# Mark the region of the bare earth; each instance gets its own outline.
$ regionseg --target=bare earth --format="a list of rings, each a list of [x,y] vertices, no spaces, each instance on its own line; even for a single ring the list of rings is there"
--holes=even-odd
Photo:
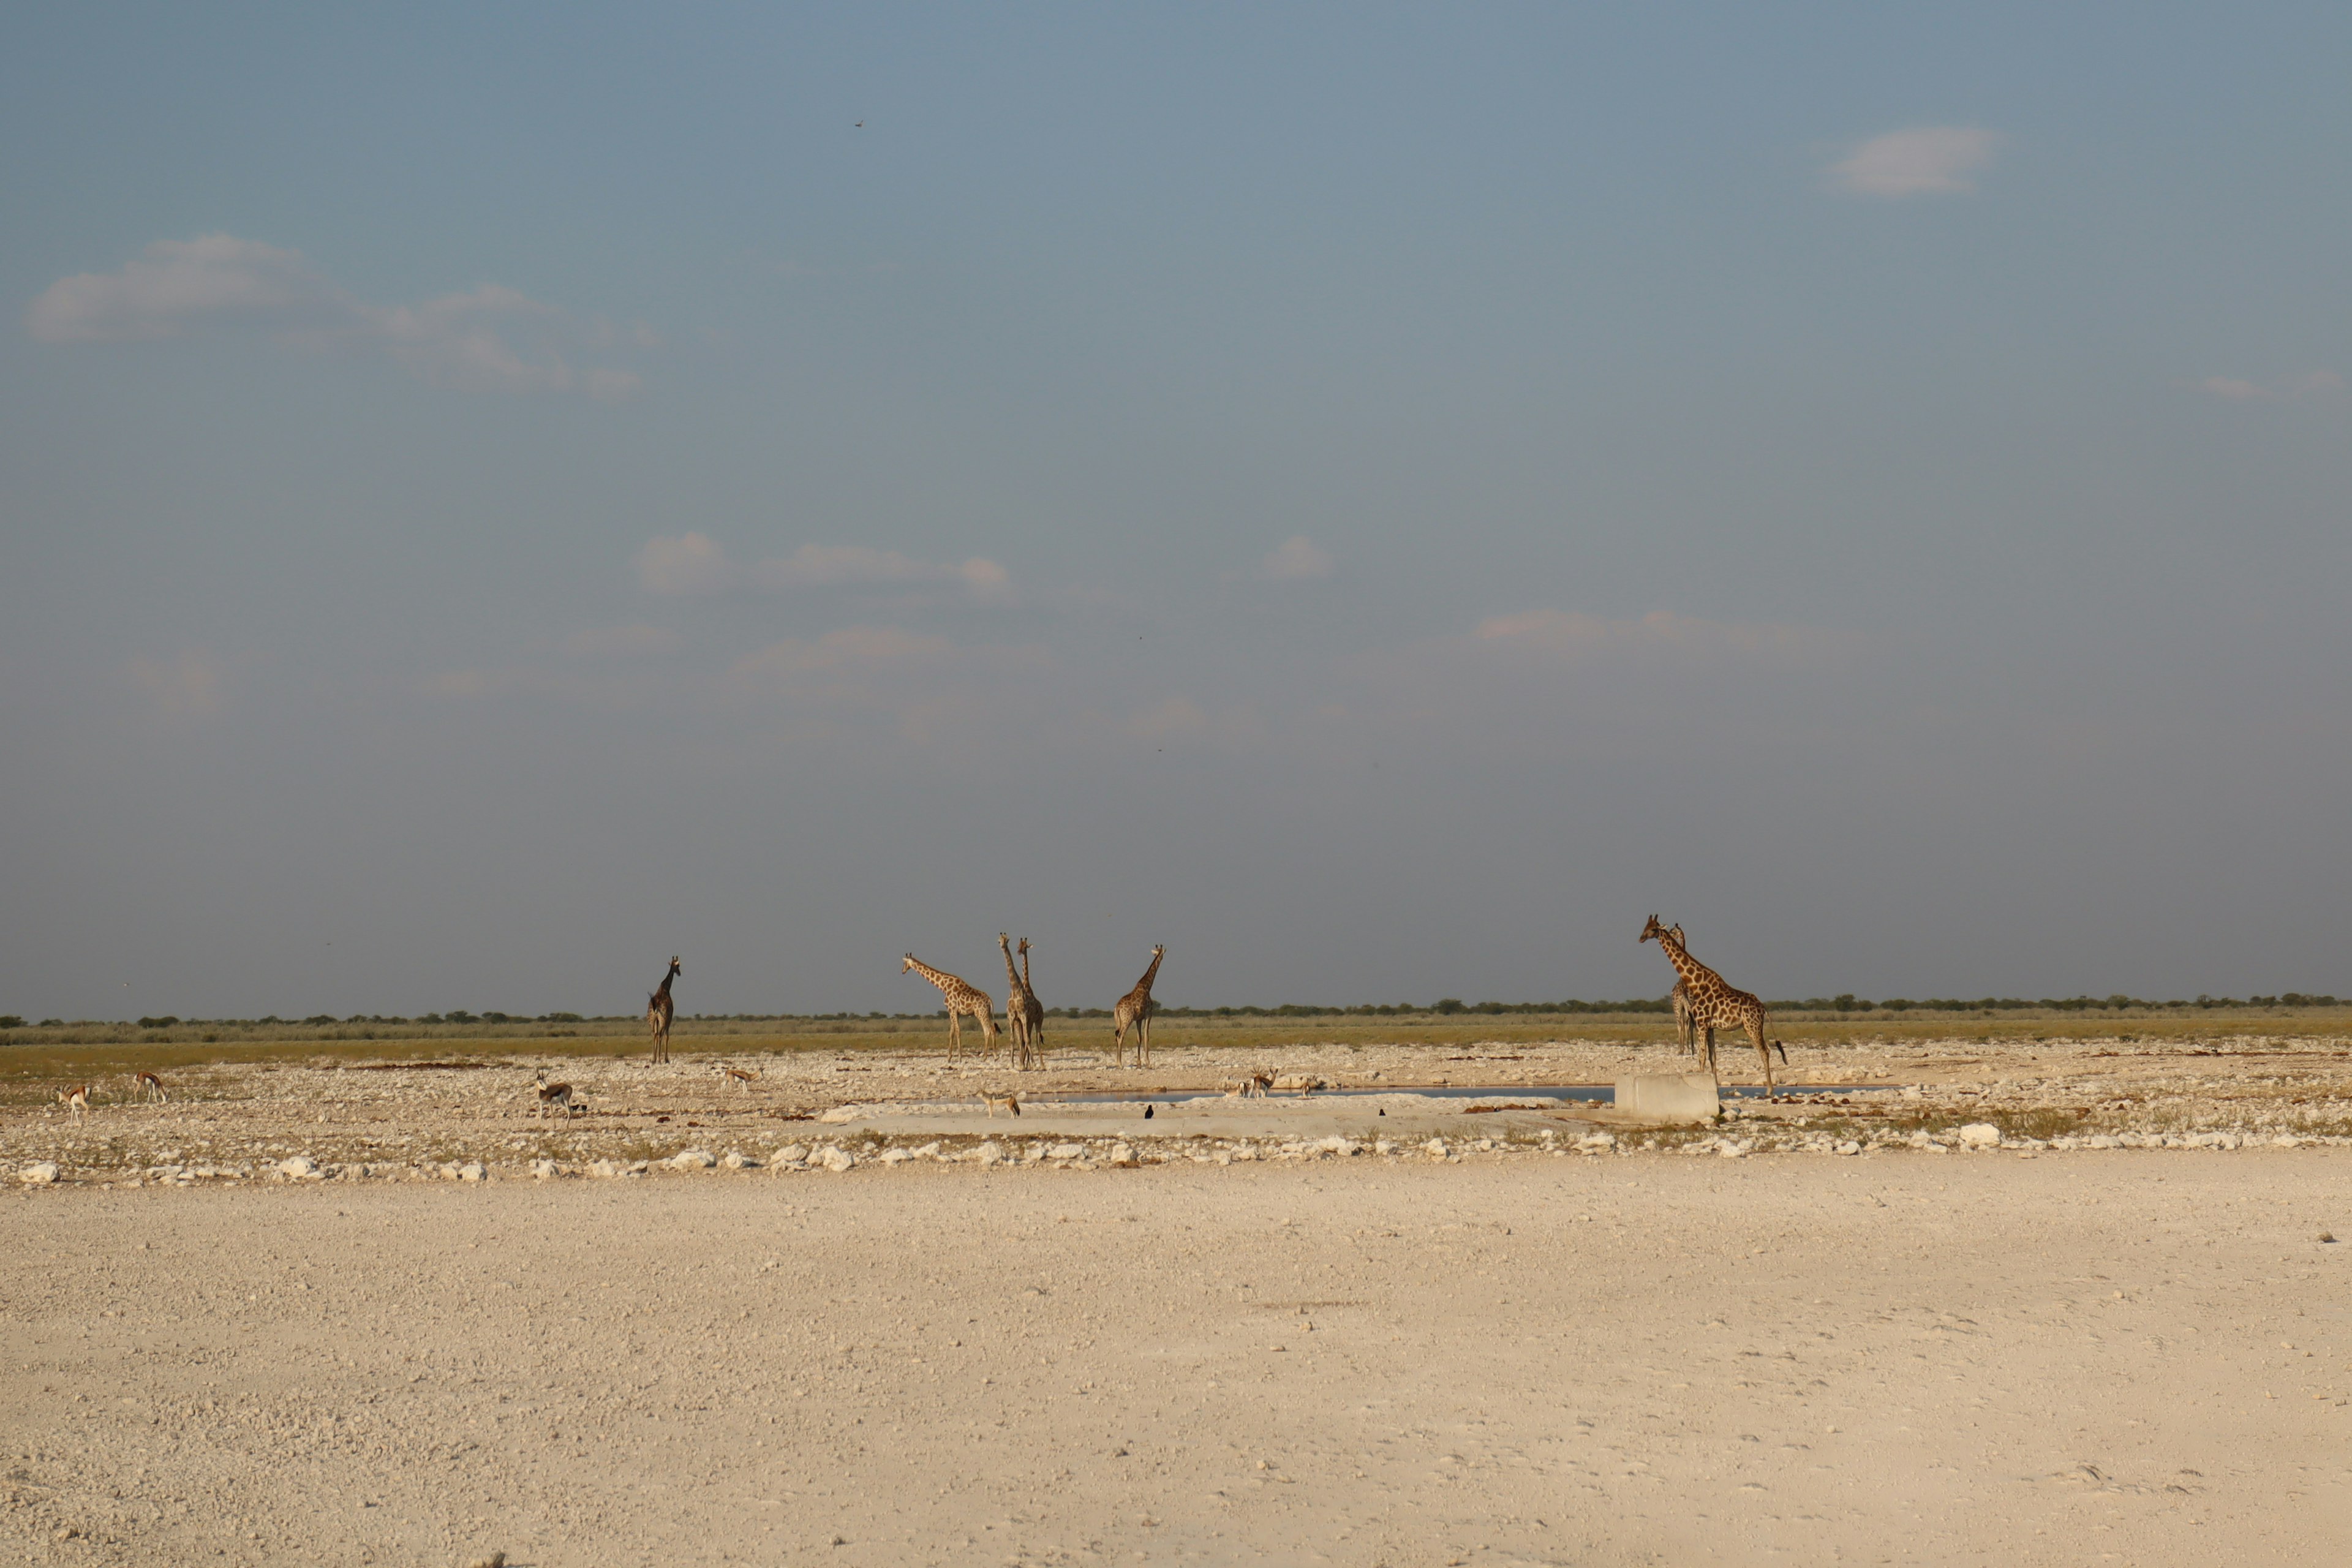
[[[2328,1037],[1869,1042],[1806,1045],[1788,1079],[1828,1089],[1695,1129],[1647,1128],[1509,1090],[1681,1068],[1671,1049],[1603,1041],[1167,1049],[1143,1072],[1072,1050],[1041,1074],[901,1048],[684,1054],[667,1068],[594,1055],[380,1066],[352,1057],[175,1068],[170,1104],[138,1103],[113,1079],[78,1120],[24,1072],[0,1093],[1,1553],[29,1563],[513,1564],[1316,1563],[1349,1563],[2334,1562],[2352,1548],[2352,1049]],[[1257,1066],[1379,1094],[1226,1100],[1215,1087]],[[590,1115],[540,1120],[533,1068],[579,1084]],[[1032,1099],[1021,1119],[986,1117],[978,1093],[1019,1085]],[[1447,1082],[1501,1090],[1479,1101],[1412,1094]],[[1142,1119],[1143,1090],[1207,1090]],[[1055,1091],[1113,1091],[1107,1104],[1043,1103]]]
[[[832,1173],[712,1173],[659,1180],[21,1189],[0,1205],[8,1344],[0,1407],[9,1475],[0,1540],[26,1563],[461,1563],[502,1549],[516,1564],[1257,1562],[1346,1563],[2338,1561],[2348,1544],[2352,1248],[2316,1238],[2352,1232],[2352,1152],[1875,1153],[1859,1158],[1482,1155],[1412,1163],[1362,1157],[1084,1171],[920,1163]]]

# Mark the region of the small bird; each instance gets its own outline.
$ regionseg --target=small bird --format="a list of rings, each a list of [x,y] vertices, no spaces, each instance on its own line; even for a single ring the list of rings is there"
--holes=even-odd
[[[1144,1115],[1144,1120],[1152,1120],[1155,1107],[1148,1103]]]
[[[863,129],[863,121],[855,122],[854,128]]]

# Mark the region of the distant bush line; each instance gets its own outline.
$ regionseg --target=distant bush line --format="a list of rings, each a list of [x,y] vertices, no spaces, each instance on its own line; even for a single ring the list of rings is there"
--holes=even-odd
[[[1851,994],[1769,1001],[1775,1011],[1845,1014],[1992,1013],[2006,1011],[2087,1012],[2140,1010],[2283,1009],[2342,1005],[2335,995],[2291,993],[2235,998],[2200,994],[2193,1000],[2154,1001],[2123,994],[2032,999],[2008,997],[1869,1000]],[[1665,998],[1512,1003],[1444,998],[1427,1006],[1411,1004],[1339,1005],[1287,1004],[1276,1006],[1160,1007],[1160,1016],[1173,1018],[1298,1018],[1565,1015],[1664,1015],[1670,1009]],[[135,1026],[154,1032],[178,1026],[224,1028],[348,1026],[448,1026],[540,1024],[592,1024],[630,1027],[642,1023],[635,1015],[587,1016],[566,1011],[530,1016],[453,1010],[414,1017],[355,1015],[341,1018],[322,1014],[301,1018],[208,1019],[166,1016],[141,1016]],[[904,1021],[937,1017],[934,1010],[921,1013],[845,1012],[809,1015],[694,1014],[685,1018],[740,1022],[843,1021]],[[44,1019],[31,1026],[20,1016],[0,1014],[0,1029],[121,1026],[120,1021]],[[1068,1018],[1108,1018],[1108,1008],[1048,1008],[1049,1016]]]

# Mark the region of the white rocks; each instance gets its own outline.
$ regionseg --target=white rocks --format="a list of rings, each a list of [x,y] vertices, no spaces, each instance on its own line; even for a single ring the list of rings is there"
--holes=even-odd
[[[1115,1167],[1132,1168],[1138,1163],[1135,1152],[1131,1146],[1124,1142],[1115,1143],[1109,1152],[1108,1163]]]
[[[458,1167],[456,1173],[457,1180],[466,1183],[480,1183],[488,1178],[488,1170],[479,1163],[470,1162]]]
[[[1004,1149],[992,1140],[982,1142],[973,1152],[973,1158],[983,1166],[992,1166],[1004,1160]]]
[[[1979,1122],[1965,1125],[1958,1130],[1958,1139],[1962,1145],[1974,1149],[1997,1147],[2002,1139],[2000,1127],[1990,1123]]]
[[[1055,1160],[1076,1160],[1084,1157],[1086,1150],[1084,1145],[1072,1142],[1066,1142],[1052,1146],[1047,1152],[1047,1157]]]
[[[1580,1152],[1591,1154],[1607,1153],[1615,1147],[1617,1141],[1613,1135],[1604,1131],[1586,1135],[1578,1139],[1575,1146]]]
[[[1309,1151],[1322,1154],[1340,1156],[1351,1156],[1359,1152],[1360,1146],[1354,1142],[1343,1136],[1333,1135],[1323,1138],[1308,1146]]]
[[[2294,1134],[2279,1134],[2272,1140],[2273,1146],[2284,1148],[2294,1148],[2301,1145],[2305,1140]]]
[[[758,1168],[761,1163],[758,1159],[745,1155],[739,1151],[731,1151],[719,1162],[726,1169],[737,1171]]]
[[[1720,1157],[1735,1159],[1747,1157],[1753,1150],[1753,1144],[1745,1141],[1727,1139],[1721,1142],[1717,1151]]]
[[[1423,1152],[1441,1158],[1446,1157],[1449,1151],[1443,1138],[1432,1138],[1421,1146]]]
[[[810,1157],[810,1150],[804,1144],[792,1143],[777,1151],[774,1157],[780,1169],[803,1165]]]
[[[681,1171],[706,1170],[714,1167],[718,1163],[716,1157],[707,1151],[699,1149],[689,1149],[679,1152],[663,1163],[669,1168]]]
[[[558,1175],[559,1168],[554,1161],[542,1158],[533,1161],[530,1168],[530,1173],[534,1180],[544,1181],[551,1179]]]
[[[839,1146],[828,1146],[816,1158],[814,1163],[828,1171],[837,1173],[846,1173],[857,1163],[856,1157]]]
[[[44,1185],[55,1184],[58,1179],[61,1168],[55,1162],[42,1162],[24,1166],[17,1173],[17,1180],[26,1185]]]
[[[885,1151],[879,1157],[879,1163],[887,1165],[895,1165],[906,1163],[914,1158],[912,1152],[907,1150],[894,1147]]]
[[[614,1179],[621,1175],[623,1167],[610,1159],[601,1159],[592,1163],[587,1168],[587,1173],[593,1179]]]
[[[1849,1140],[1837,1144],[1833,1152],[1839,1156],[1853,1156],[1859,1155],[1863,1151],[1863,1146],[1859,1142]]]
[[[278,1162],[275,1167],[277,1173],[289,1180],[310,1179],[318,1174],[318,1166],[309,1156],[298,1155]]]
[[[823,1112],[817,1119],[821,1123],[833,1124],[845,1124],[856,1121],[858,1113],[855,1106],[842,1106]]]
[[[1373,1146],[1374,1152],[1379,1155],[1387,1156],[1395,1153],[1395,1146],[1389,1139],[1375,1140]]]

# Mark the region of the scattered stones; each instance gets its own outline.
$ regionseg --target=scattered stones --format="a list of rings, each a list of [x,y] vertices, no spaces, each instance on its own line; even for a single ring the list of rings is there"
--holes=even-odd
[[[543,1158],[531,1162],[530,1173],[535,1180],[543,1181],[551,1179],[558,1175],[559,1168],[555,1162]]]
[[[488,1178],[488,1171],[484,1165],[477,1162],[470,1162],[457,1167],[456,1174],[458,1180],[465,1183],[480,1183]]]
[[[716,1157],[707,1151],[699,1149],[690,1149],[678,1152],[663,1163],[669,1168],[681,1171],[704,1170],[714,1167],[718,1163]]]
[[[823,1112],[817,1119],[821,1123],[835,1124],[845,1124],[855,1121],[858,1114],[854,1106],[841,1106]]]
[[[1083,1144],[1066,1142],[1052,1146],[1047,1152],[1047,1157],[1057,1160],[1076,1160],[1084,1157],[1086,1150]]]
[[[779,1169],[803,1166],[811,1155],[807,1146],[793,1142],[777,1151],[775,1157]]]
[[[846,1151],[837,1146],[827,1146],[817,1158],[814,1163],[830,1172],[837,1173],[846,1173],[857,1163],[856,1158]]]
[[[731,1151],[719,1163],[729,1170],[740,1170],[759,1168],[761,1163],[758,1159],[745,1155],[738,1151]]]
[[[495,1551],[486,1555],[474,1559],[467,1564],[466,1568],[506,1568],[508,1555],[502,1551]]]
[[[44,1185],[55,1184],[58,1179],[61,1168],[55,1162],[42,1162],[24,1166],[17,1173],[18,1182],[29,1185]]]
[[[1446,1144],[1442,1138],[1432,1138],[1421,1146],[1423,1152],[1438,1158],[1445,1158],[1449,1152]]]
[[[2000,1127],[1990,1123],[1979,1122],[1966,1125],[1959,1129],[1958,1135],[1962,1146],[1979,1149],[1998,1146],[2002,1139]]]
[[[316,1163],[308,1156],[297,1155],[279,1162],[275,1167],[278,1173],[289,1180],[306,1179],[317,1176],[319,1173]]]
[[[591,1163],[587,1168],[588,1173],[593,1179],[614,1179],[622,1174],[622,1166],[610,1159],[600,1159]]]
[[[1851,1156],[1859,1155],[1863,1151],[1863,1144],[1856,1141],[1849,1140],[1835,1145],[1834,1153],[1841,1156]]]
[[[1002,1162],[1005,1156],[1003,1146],[992,1140],[981,1143],[974,1152],[973,1158],[982,1166],[992,1166]]]
[[[1112,1166],[1121,1168],[1134,1168],[1138,1163],[1134,1151],[1129,1144],[1121,1142],[1114,1145],[1108,1155],[1108,1162]]]

